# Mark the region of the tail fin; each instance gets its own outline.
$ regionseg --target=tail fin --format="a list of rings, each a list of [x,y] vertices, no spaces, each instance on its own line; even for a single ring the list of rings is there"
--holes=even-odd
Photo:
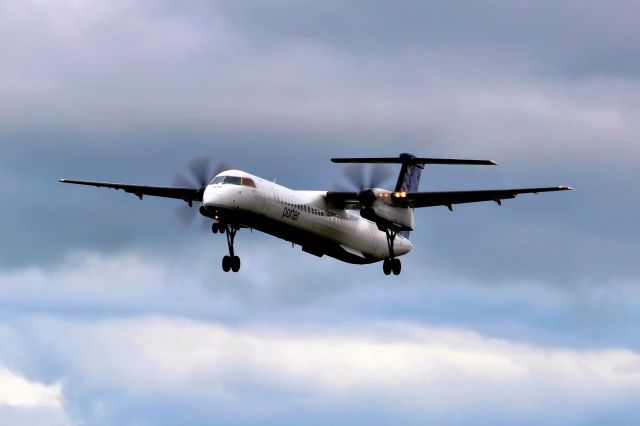
[[[424,163],[415,163],[411,161],[414,157],[412,154],[404,153],[400,154],[400,158],[409,160],[410,161],[403,162],[400,171],[395,189],[395,192],[418,192],[422,171],[425,165]]]
[[[395,192],[418,192],[422,172],[425,166],[425,163],[415,163],[408,161],[403,163],[402,164],[395,189]],[[405,153],[400,154],[400,158],[405,158],[410,160],[414,158],[413,154]],[[401,231],[397,233],[408,240],[410,235],[410,231]]]

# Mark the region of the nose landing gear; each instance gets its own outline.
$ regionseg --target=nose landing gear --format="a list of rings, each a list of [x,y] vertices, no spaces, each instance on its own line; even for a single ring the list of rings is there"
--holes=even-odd
[[[212,227],[212,231],[214,234],[219,233],[224,233],[226,228],[217,222],[213,222]]]
[[[234,248],[234,242],[236,234],[239,228],[236,226],[214,222],[212,226],[212,233],[226,233],[227,242],[229,251],[229,255],[222,258],[222,268],[224,272],[234,271],[234,273],[240,271],[241,262],[239,257],[235,255]]]

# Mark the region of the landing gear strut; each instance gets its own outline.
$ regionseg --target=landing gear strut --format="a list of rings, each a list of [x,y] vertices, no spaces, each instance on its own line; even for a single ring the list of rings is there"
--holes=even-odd
[[[401,261],[395,257],[395,253],[393,247],[397,231],[392,229],[386,229],[385,231],[389,253],[389,258],[383,260],[383,271],[385,275],[390,275],[392,271],[394,275],[399,275],[401,271]]]
[[[235,236],[238,230],[238,228],[231,225],[223,225],[218,223],[214,223],[211,230],[215,233],[217,232],[224,233],[226,232],[227,242],[229,251],[229,255],[223,257],[222,262],[222,268],[224,272],[234,271],[234,273],[240,271],[241,262],[239,257],[235,255],[234,248],[234,244]]]

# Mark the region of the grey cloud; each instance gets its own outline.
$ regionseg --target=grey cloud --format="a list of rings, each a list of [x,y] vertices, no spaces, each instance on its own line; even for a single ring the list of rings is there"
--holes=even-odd
[[[5,425],[10,426],[22,426],[26,425],[41,426],[66,426],[70,425],[70,418],[61,410],[57,408],[50,408],[48,407],[40,408],[0,405],[0,417]]]
[[[161,136],[134,132],[113,137],[123,142],[108,144],[109,134],[89,137],[85,145],[79,135],[43,134],[15,144],[3,159],[3,181],[2,264],[10,268],[57,263],[70,251],[88,249],[112,254],[125,248],[155,249],[159,247],[184,246],[207,240],[220,251],[225,247],[222,241],[213,241],[213,235],[200,232],[198,223],[186,230],[176,221],[173,210],[180,202],[147,198],[141,202],[131,195],[120,192],[64,185],[57,182],[60,177],[168,185],[177,171],[185,172],[188,159],[204,153],[238,167],[295,188],[322,189],[342,180],[341,170],[327,161],[331,155],[396,154],[397,148],[363,146],[349,138],[333,139],[327,145],[318,135],[295,147],[298,136],[261,135],[261,144],[248,135],[186,133]],[[425,252],[433,253],[433,261],[457,273],[486,283],[521,278],[570,287],[617,279],[637,277],[638,267],[634,259],[639,229],[634,214],[637,204],[629,195],[635,178],[634,165],[620,165],[618,158],[584,160],[582,151],[566,152],[567,157],[533,161],[529,158],[531,146],[526,151],[495,157],[485,147],[469,157],[489,157],[500,161],[501,165],[492,169],[431,167],[424,172],[423,190],[470,189],[570,184],[578,189],[571,193],[524,196],[506,201],[502,207],[487,203],[474,206],[458,206],[453,214],[442,207],[417,211],[417,227],[413,236],[417,248],[409,257],[421,257]],[[466,156],[462,144],[456,149],[450,147],[440,155]],[[250,245],[259,238],[257,234],[244,234],[240,237]],[[418,146],[414,152],[433,156],[433,150]],[[282,243],[274,240],[269,243],[275,246]]]

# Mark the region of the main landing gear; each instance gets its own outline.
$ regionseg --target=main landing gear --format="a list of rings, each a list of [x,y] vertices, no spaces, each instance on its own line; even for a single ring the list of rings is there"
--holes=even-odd
[[[401,261],[395,257],[395,255],[393,247],[397,231],[390,229],[386,229],[385,231],[389,252],[389,258],[383,260],[383,271],[385,275],[390,275],[392,271],[394,275],[399,275],[401,271]]]
[[[226,233],[227,242],[229,251],[229,255],[222,258],[222,268],[224,272],[234,271],[234,273],[240,271],[241,262],[239,257],[235,255],[234,248],[234,244],[235,236],[238,230],[237,227],[230,225],[224,225],[220,223],[214,222],[212,226],[212,233]]]

